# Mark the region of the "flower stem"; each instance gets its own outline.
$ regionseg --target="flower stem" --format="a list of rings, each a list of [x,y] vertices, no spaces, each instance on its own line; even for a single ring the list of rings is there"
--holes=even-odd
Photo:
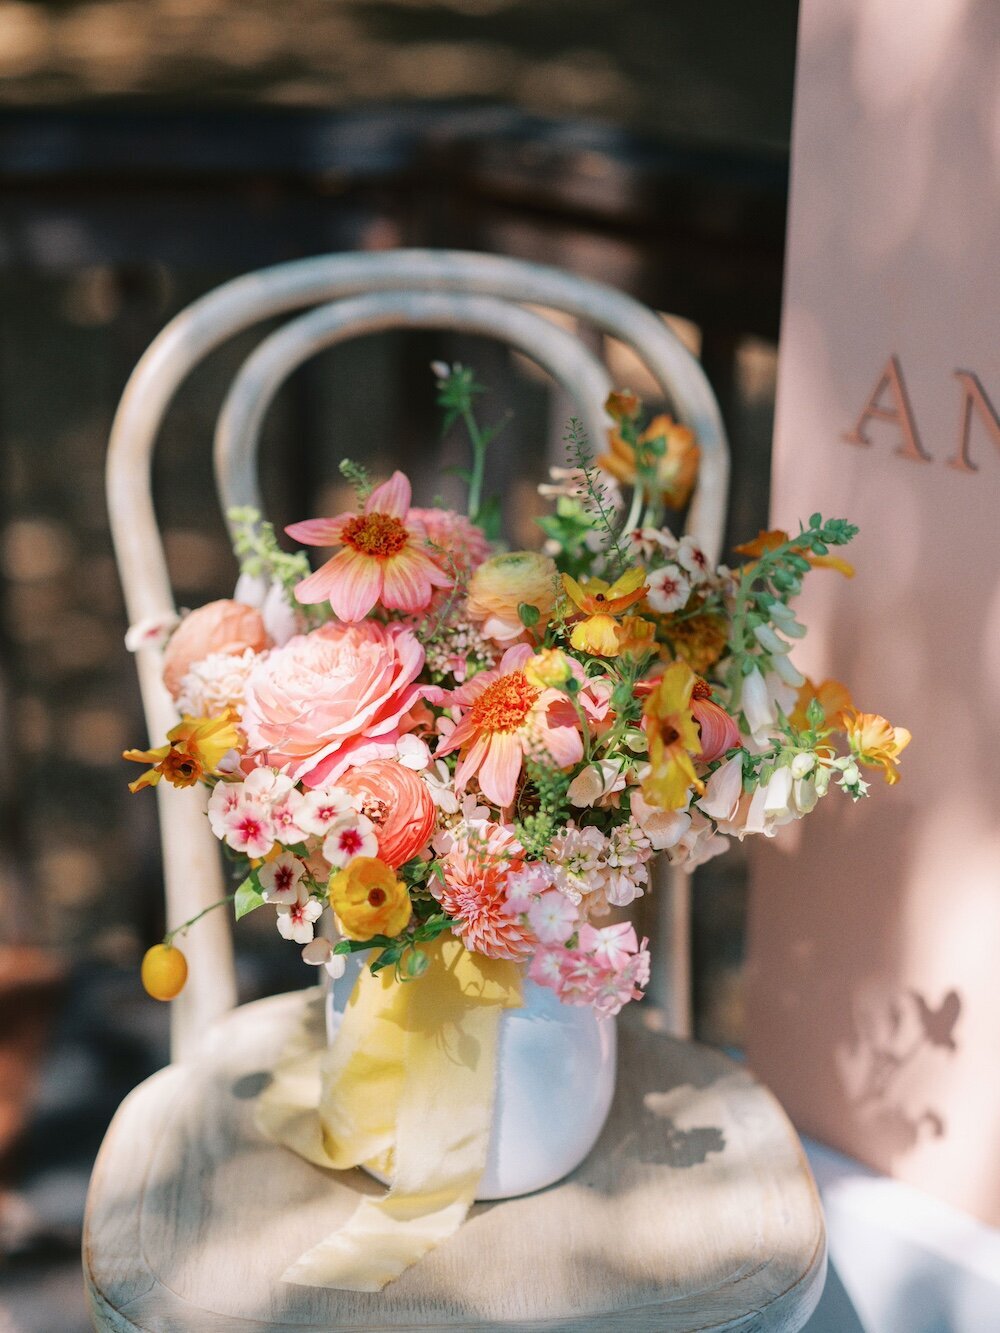
[[[232,893],[213,903],[182,924],[166,933],[163,940],[164,945],[170,947],[175,936],[184,932],[204,916],[217,908],[233,902],[236,893]]]

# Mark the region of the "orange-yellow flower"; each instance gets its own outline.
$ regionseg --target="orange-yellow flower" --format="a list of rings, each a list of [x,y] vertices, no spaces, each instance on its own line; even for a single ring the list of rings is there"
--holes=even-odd
[[[703,793],[704,785],[695,772],[692,758],[702,750],[700,731],[691,708],[691,700],[696,681],[695,675],[684,662],[675,662],[667,667],[659,681],[647,697],[643,711],[649,750],[650,772],[642,784],[642,794],[649,803],[665,810],[681,809],[686,805],[691,788]]]
[[[789,541],[789,534],[782,530],[761,530],[753,540],[734,547],[736,553],[752,557],[759,557],[765,553]],[[806,560],[812,567],[836,569],[846,577],[853,578],[855,571],[853,565],[839,557],[831,554],[817,555],[804,548],[793,546],[791,550]]]
[[[123,759],[153,765],[128,787],[133,793],[147,786],[156,786],[162,778],[177,787],[192,786],[206,775],[215,774],[222,757],[240,744],[240,736],[232,712],[213,718],[185,718],[167,734],[168,745],[144,751],[134,749],[123,752]]]
[[[610,392],[605,404],[605,410],[616,421],[630,420],[638,415],[641,404],[639,397],[631,389]]]
[[[575,606],[588,616],[574,627],[570,642],[575,649],[599,656],[614,657],[622,651],[623,636],[616,621],[627,609],[641,601],[647,591],[645,570],[637,566],[627,571],[612,584],[598,578],[590,578],[581,583],[567,574],[561,575],[564,589]]]
[[[319,547],[342,546],[341,550],[319,569],[296,585],[295,598],[304,605],[328,601],[339,619],[352,624],[363,619],[378,603],[387,609],[415,613],[429,606],[435,588],[450,588],[453,581],[434,560],[427,545],[426,529],[410,508],[411,486],[405,475],[396,470],[388,481],[375,488],[366,500],[362,514],[345,513],[334,518],[303,521],[286,527],[286,533],[302,543]]]
[[[596,463],[618,481],[630,486],[635,484],[640,471],[637,452],[652,471],[652,484],[661,496],[664,503],[675,509],[681,509],[690,498],[697,476],[700,452],[692,430],[664,414],[654,418],[638,438],[638,449],[626,441],[617,429],[609,432],[609,451],[599,456]],[[657,453],[651,446],[658,441],[663,441],[663,453]]]
[[[538,613],[536,630],[543,631],[555,607],[558,584],[556,565],[550,557],[534,551],[516,551],[497,555],[479,565],[469,582],[466,612],[470,620],[479,625],[484,635],[502,644],[523,638],[526,630],[518,609],[522,606],[533,606]]]
[[[347,866],[331,874],[328,885],[329,899],[345,937],[364,941],[375,935],[396,936],[406,927],[411,915],[411,902],[406,884],[397,879],[393,869],[379,858],[359,856],[353,858]]]
[[[882,716],[868,713],[860,713],[853,707],[843,713],[843,724],[850,746],[858,761],[869,767],[881,768],[886,782],[891,785],[899,781],[898,765],[900,752],[910,743],[911,734],[906,728],[894,727]]]
[[[807,712],[809,704],[814,700],[818,701],[824,713],[827,727],[840,727],[842,713],[853,706],[848,688],[840,682],[832,678],[824,680],[817,685],[807,677],[799,690],[795,706],[789,717],[790,724],[797,730],[805,730],[810,727]]]

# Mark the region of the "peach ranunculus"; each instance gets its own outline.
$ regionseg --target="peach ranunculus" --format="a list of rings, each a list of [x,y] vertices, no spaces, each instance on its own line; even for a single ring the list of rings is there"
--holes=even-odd
[[[292,638],[288,644],[261,659],[247,681],[241,722],[251,748],[263,762],[312,787],[335,781],[350,766],[393,755],[400,735],[410,729],[413,719],[408,716],[422,696],[422,687],[416,682],[424,664],[424,651],[412,630],[398,624],[330,622],[309,634]]]
[[[395,760],[375,760],[347,770],[338,780],[339,787],[360,799],[360,810],[375,826],[379,858],[394,868],[403,865],[427,846],[434,828],[436,809],[428,785],[411,769]]]
[[[163,679],[172,697],[176,699],[181,692],[181,682],[193,664],[213,655],[239,655],[249,648],[260,653],[271,644],[260,611],[250,606],[228,598],[208,603],[186,615],[168,641],[163,658]]]
[[[500,643],[511,642],[522,637],[526,631],[518,608],[523,605],[536,607],[539,614],[536,626],[541,631],[551,618],[559,591],[559,577],[554,561],[549,557],[532,551],[517,551],[494,556],[480,565],[470,580],[466,610],[469,619],[479,625],[484,635]]]
[[[453,581],[433,558],[427,545],[425,529],[410,509],[411,485],[403,473],[396,471],[388,481],[375,488],[365,501],[363,514],[344,513],[334,518],[309,520],[289,525],[285,532],[303,544],[322,547],[339,546],[343,548],[319,569],[296,585],[295,596],[302,605],[329,602],[339,620],[351,623],[363,620],[378,603],[386,609],[414,613],[428,607],[435,588],[451,587]]]
[[[700,451],[691,429],[664,414],[655,417],[638,437],[638,445],[652,473],[649,484],[661,494],[664,503],[675,509],[682,509],[691,496],[697,477]],[[635,447],[625,441],[617,429],[609,432],[609,451],[599,456],[596,462],[600,468],[624,485],[635,486],[639,472]]]

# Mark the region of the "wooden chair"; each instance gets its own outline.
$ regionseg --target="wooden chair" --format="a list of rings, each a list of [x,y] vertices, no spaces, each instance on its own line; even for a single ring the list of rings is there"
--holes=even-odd
[[[258,1137],[251,1107],[286,1039],[318,994],[312,988],[236,1009],[231,937],[221,912],[201,922],[186,941],[192,977],[172,1012],[172,1064],[136,1089],[118,1111],[96,1163],[85,1222],[84,1267],[96,1327],[119,1330],[490,1329],[800,1329],[818,1299],[825,1270],[825,1234],[816,1192],[796,1136],[777,1103],[745,1071],[722,1056],[662,1033],[688,1024],[686,947],[668,1011],[640,1007],[623,1023],[620,1088],[608,1127],[590,1158],[566,1182],[534,1196],[476,1208],[460,1232],[378,1296],[299,1287],[276,1280],[288,1263],[346,1216],[358,1192],[378,1188],[362,1172],[326,1173]],[[108,459],[108,508],[131,621],[174,611],[150,490],[151,453],[162,417],[179,384],[209,349],[263,319],[313,306],[262,341],[233,381],[216,434],[216,471],[222,506],[259,504],[255,460],[260,426],[274,393],[290,372],[314,352],[360,333],[400,326],[462,329],[500,338],[536,361],[574,398],[592,439],[601,439],[608,373],[582,342],[525,305],[562,311],[631,345],[700,438],[704,462],[688,525],[713,558],[719,555],[729,462],[716,402],[699,366],[656,315],[620,293],[548,268],[497,257],[453,252],[403,251],[301,260],[249,275],[213,291],[176,317],[150,346],[128,383],[114,424]],[[158,788],[169,921],[180,922],[223,894],[218,853],[196,791]],[[175,720],[155,648],[139,654],[140,682],[150,736],[159,738]],[[674,940],[685,941],[686,882],[673,884]]]

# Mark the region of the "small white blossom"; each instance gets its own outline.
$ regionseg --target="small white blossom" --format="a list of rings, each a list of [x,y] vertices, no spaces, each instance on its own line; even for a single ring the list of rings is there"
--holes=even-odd
[[[650,606],[659,613],[669,613],[682,609],[686,604],[690,595],[691,583],[684,573],[675,565],[669,564],[653,570],[647,577],[649,591],[647,595]]]
[[[692,584],[700,584],[706,581],[712,572],[712,567],[705,553],[690,535],[686,535],[681,540],[676,553],[677,563],[689,574]]]
[[[335,980],[343,976],[346,969],[347,960],[344,955],[334,953],[331,941],[322,936],[318,936],[305,945],[302,951],[303,962],[315,966],[323,966],[329,975]]]
[[[228,708],[238,709],[242,704],[248,678],[260,655],[248,647],[239,654],[215,653],[191,665],[181,680],[177,702],[178,710],[184,715],[198,717],[218,716]]]
[[[225,842],[234,850],[243,852],[252,859],[265,856],[271,849],[274,843],[273,828],[268,811],[260,804],[252,801],[240,800],[221,818]]]
[[[351,795],[342,789],[334,786],[314,788],[304,793],[302,805],[297,814],[297,821],[308,833],[324,837],[335,821],[348,811],[356,809],[356,804]]]
[[[293,902],[277,904],[277,928],[282,937],[300,944],[308,944],[314,937],[314,923],[322,914],[323,906],[320,902],[310,897],[306,887],[300,883],[297,889],[297,896]]]

